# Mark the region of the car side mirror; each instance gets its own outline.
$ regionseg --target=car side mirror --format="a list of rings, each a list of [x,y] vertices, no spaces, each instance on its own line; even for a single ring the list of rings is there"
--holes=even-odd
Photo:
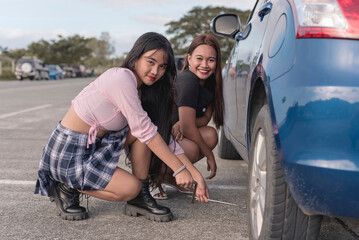
[[[210,26],[213,33],[220,36],[234,39],[236,35],[240,30],[241,25],[239,17],[235,14],[223,14],[216,16],[211,22]]]

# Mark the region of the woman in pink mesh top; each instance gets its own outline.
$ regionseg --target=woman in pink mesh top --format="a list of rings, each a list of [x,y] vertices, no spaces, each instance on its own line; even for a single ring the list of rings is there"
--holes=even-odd
[[[80,220],[88,217],[88,210],[79,205],[80,192],[91,196],[110,201],[126,201],[125,214],[132,216],[143,215],[152,220],[159,221],[170,221],[173,217],[169,208],[158,205],[149,192],[149,173],[156,175],[163,162],[173,170],[176,183],[184,187],[190,187],[193,183],[192,175],[196,169],[187,160],[182,149],[171,137],[171,119],[173,100],[173,82],[176,75],[176,70],[171,45],[165,37],[159,34],[151,32],[142,35],[136,42],[121,66],[109,69],[86,87],[75,97],[69,110],[53,132],[44,150],[39,167],[35,193],[49,196],[51,201],[55,201],[59,215],[64,219],[71,220]],[[117,166],[121,151],[131,144],[132,175]],[[149,158],[144,158],[136,153],[136,148],[142,144],[146,144],[157,157]],[[196,194],[199,199],[208,198],[208,188],[199,190]]]

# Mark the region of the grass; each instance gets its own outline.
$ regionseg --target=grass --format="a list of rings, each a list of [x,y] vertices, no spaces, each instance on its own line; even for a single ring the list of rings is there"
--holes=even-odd
[[[3,68],[2,70],[2,74],[0,76],[0,81],[15,80],[17,80],[16,77],[12,71],[11,68]]]

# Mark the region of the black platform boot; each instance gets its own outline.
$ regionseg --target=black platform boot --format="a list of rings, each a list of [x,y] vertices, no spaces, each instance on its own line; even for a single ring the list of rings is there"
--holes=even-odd
[[[142,186],[141,190],[137,197],[127,202],[124,209],[124,213],[129,216],[136,216],[141,215],[145,216],[149,220],[161,222],[167,222],[173,220],[173,215],[170,209],[166,207],[158,205],[155,199],[151,195],[149,189],[149,179],[141,180]]]
[[[71,188],[65,184],[59,182],[55,182],[49,192],[50,201],[55,201],[58,213],[59,216],[66,220],[80,220],[85,219],[89,217],[86,208],[80,206],[80,193],[75,189]]]

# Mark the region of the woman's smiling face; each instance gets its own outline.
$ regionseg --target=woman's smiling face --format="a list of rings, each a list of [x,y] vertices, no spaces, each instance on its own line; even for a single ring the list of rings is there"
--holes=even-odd
[[[155,50],[151,50],[142,54],[140,58],[135,62],[135,67],[134,71],[137,79],[138,87],[143,83],[149,86],[151,85],[160,79],[164,74],[166,70],[167,64],[167,56],[163,49],[159,49]]]
[[[216,60],[217,56],[216,51],[212,46],[206,45],[202,44],[204,45],[200,45],[196,48],[194,50],[191,55],[188,55],[188,59],[189,67],[190,71],[194,73],[198,77],[202,80],[204,80],[211,76],[215,71],[216,67]]]

